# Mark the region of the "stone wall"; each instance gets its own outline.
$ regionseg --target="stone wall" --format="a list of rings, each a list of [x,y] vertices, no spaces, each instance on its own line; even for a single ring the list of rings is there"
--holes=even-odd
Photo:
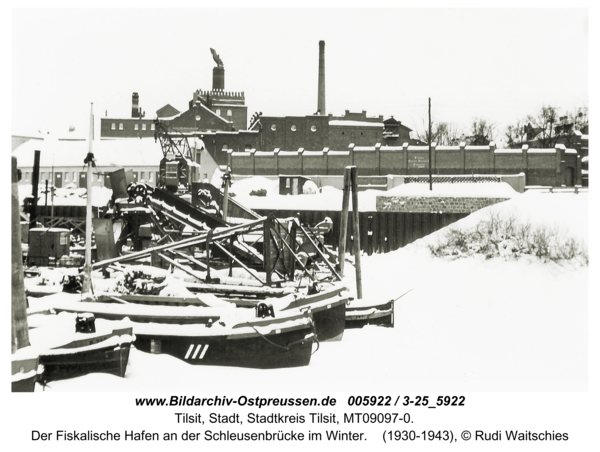
[[[378,142],[375,146],[360,146],[352,144],[344,151],[325,148],[321,151],[311,151],[301,148],[293,152],[276,149],[269,158],[277,160],[269,165],[255,165],[255,159],[266,157],[268,153],[253,154],[249,157],[243,152],[229,152],[229,164],[234,174],[245,175],[269,175],[288,174],[314,176],[342,175],[345,166],[356,165],[361,176],[385,176],[390,175],[423,176],[429,174],[429,150],[427,146],[416,146],[405,144],[401,146],[383,146]],[[520,149],[497,149],[493,143],[488,146],[465,146],[463,142],[460,146],[432,146],[431,157],[432,175],[507,175],[519,173],[525,174],[525,185],[569,186],[581,185],[581,159],[575,149],[566,149],[562,144],[550,149],[529,149],[527,145]],[[267,167],[274,171],[269,173]]]
[[[418,213],[471,213],[491,205],[508,200],[510,198],[468,197],[439,197],[417,196],[376,196],[376,208],[378,212],[395,212]]]

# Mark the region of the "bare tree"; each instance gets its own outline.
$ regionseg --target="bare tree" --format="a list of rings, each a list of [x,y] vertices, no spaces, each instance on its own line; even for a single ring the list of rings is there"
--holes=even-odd
[[[515,123],[508,125],[505,131],[505,136],[507,140],[507,144],[509,148],[516,149],[520,149],[527,141],[527,121],[524,119],[518,119]]]
[[[588,108],[587,106],[577,107],[574,111],[569,112],[564,116],[560,118],[561,122],[560,126],[555,127],[560,137],[559,140],[568,148],[573,148],[577,143],[577,131],[585,130],[589,125]]]
[[[492,123],[483,118],[474,118],[471,123],[470,133],[470,137],[468,137],[468,141],[470,145],[489,145],[491,141],[495,140],[496,135],[496,131],[495,124]]]
[[[541,107],[540,111],[535,115],[528,115],[527,120],[532,131],[536,134],[535,139],[541,148],[552,148],[556,145],[559,135],[556,131],[555,128],[559,122],[559,116],[558,109],[555,107],[546,105]],[[531,141],[531,137],[528,135],[528,141]]]
[[[440,145],[457,145],[460,140],[460,131],[456,125],[450,122],[436,122],[432,120],[431,137],[431,142]],[[423,120],[423,129],[416,131],[416,138],[424,143],[428,143],[429,137],[429,127],[427,121]]]

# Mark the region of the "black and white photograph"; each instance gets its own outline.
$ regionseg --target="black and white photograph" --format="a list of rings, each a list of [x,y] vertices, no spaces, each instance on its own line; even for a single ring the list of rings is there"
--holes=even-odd
[[[87,441],[158,448],[185,445],[190,434],[196,447],[232,447],[265,430],[246,411],[251,396],[264,401],[283,393],[291,403],[255,409],[263,416],[286,413],[285,420],[264,417],[272,432],[243,444],[276,447],[275,441],[320,442],[320,447],[408,447],[447,447],[441,443],[536,450],[595,450],[582,439],[584,411],[567,421],[547,407],[554,396],[564,411],[592,407],[595,308],[591,306],[589,206],[590,10],[587,5],[483,7],[407,7],[368,5],[274,7],[124,4],[120,7],[8,7],[10,79],[11,187],[11,384],[11,409],[17,413],[46,412],[47,430],[39,413],[14,441],[33,446],[84,447]],[[165,422],[147,416],[141,433],[125,422],[159,400],[178,407]],[[499,404],[530,400],[514,406],[515,425],[494,413],[504,424],[477,429],[477,421],[496,409],[483,395]],[[444,429],[438,414],[449,421],[468,403],[468,425]],[[293,407],[306,394],[317,394],[320,408]],[[207,396],[219,402],[231,396],[236,409],[207,408]],[[60,402],[81,409],[54,412]],[[366,426],[354,423],[368,412]],[[94,423],[78,419],[87,411]]]

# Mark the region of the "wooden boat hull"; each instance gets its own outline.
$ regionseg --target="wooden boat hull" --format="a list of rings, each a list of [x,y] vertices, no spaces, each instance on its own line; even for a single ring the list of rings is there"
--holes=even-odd
[[[303,314],[291,318],[263,320],[244,324],[227,330],[222,333],[210,331],[219,326],[205,327],[198,325],[181,325],[177,333],[169,334],[162,331],[166,325],[146,324],[136,329],[136,348],[149,353],[161,353],[168,354],[193,365],[231,366],[264,369],[283,368],[305,366],[309,364],[312,351],[312,344],[315,339],[310,319]]]
[[[134,303],[120,304],[116,302],[109,303],[105,302],[80,302],[78,296],[74,296],[67,300],[64,296],[56,300],[49,300],[48,304],[57,312],[82,313],[92,313],[97,319],[114,320],[121,320],[127,318],[136,323],[159,323],[183,325],[188,324],[210,324],[219,320],[221,315],[219,310],[200,306],[168,306],[150,305]]]
[[[384,303],[366,304],[357,305],[352,302],[347,308],[345,313],[346,319],[346,328],[354,329],[357,328],[361,328],[367,325],[374,325],[392,328],[394,327],[394,301],[392,300]]]
[[[41,380],[43,384],[54,381],[73,378],[93,373],[107,373],[121,377],[125,376],[131,345],[134,339],[132,327],[117,330],[103,338],[93,337],[85,341],[78,341],[78,346],[67,347],[49,350],[40,354],[40,361],[44,366],[45,371]]]
[[[280,298],[268,298],[263,302],[274,305],[275,311],[275,316],[279,312],[286,313],[294,310],[298,310],[302,312],[309,310],[312,314],[314,322],[317,338],[319,342],[328,341],[338,341],[342,339],[346,321],[346,306],[349,299],[341,294],[346,288],[342,286],[337,286],[311,295],[301,295],[292,300],[292,295],[288,295]]]

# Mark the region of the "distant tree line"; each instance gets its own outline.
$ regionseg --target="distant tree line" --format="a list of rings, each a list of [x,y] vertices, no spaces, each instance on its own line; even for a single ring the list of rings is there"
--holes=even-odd
[[[525,144],[537,148],[553,148],[557,144],[563,144],[568,148],[574,147],[576,143],[577,131],[587,134],[589,122],[587,105],[563,113],[560,109],[552,106],[543,106],[537,113],[518,119],[504,129],[504,134],[500,135],[496,124],[482,117],[473,118],[468,128],[462,130],[452,122],[432,121],[431,130],[431,142],[440,145],[456,146],[463,142],[469,145],[487,145],[501,137],[506,140],[506,146],[510,148],[520,148]],[[425,144],[429,142],[429,125],[424,119],[422,127],[416,131],[416,139]]]

